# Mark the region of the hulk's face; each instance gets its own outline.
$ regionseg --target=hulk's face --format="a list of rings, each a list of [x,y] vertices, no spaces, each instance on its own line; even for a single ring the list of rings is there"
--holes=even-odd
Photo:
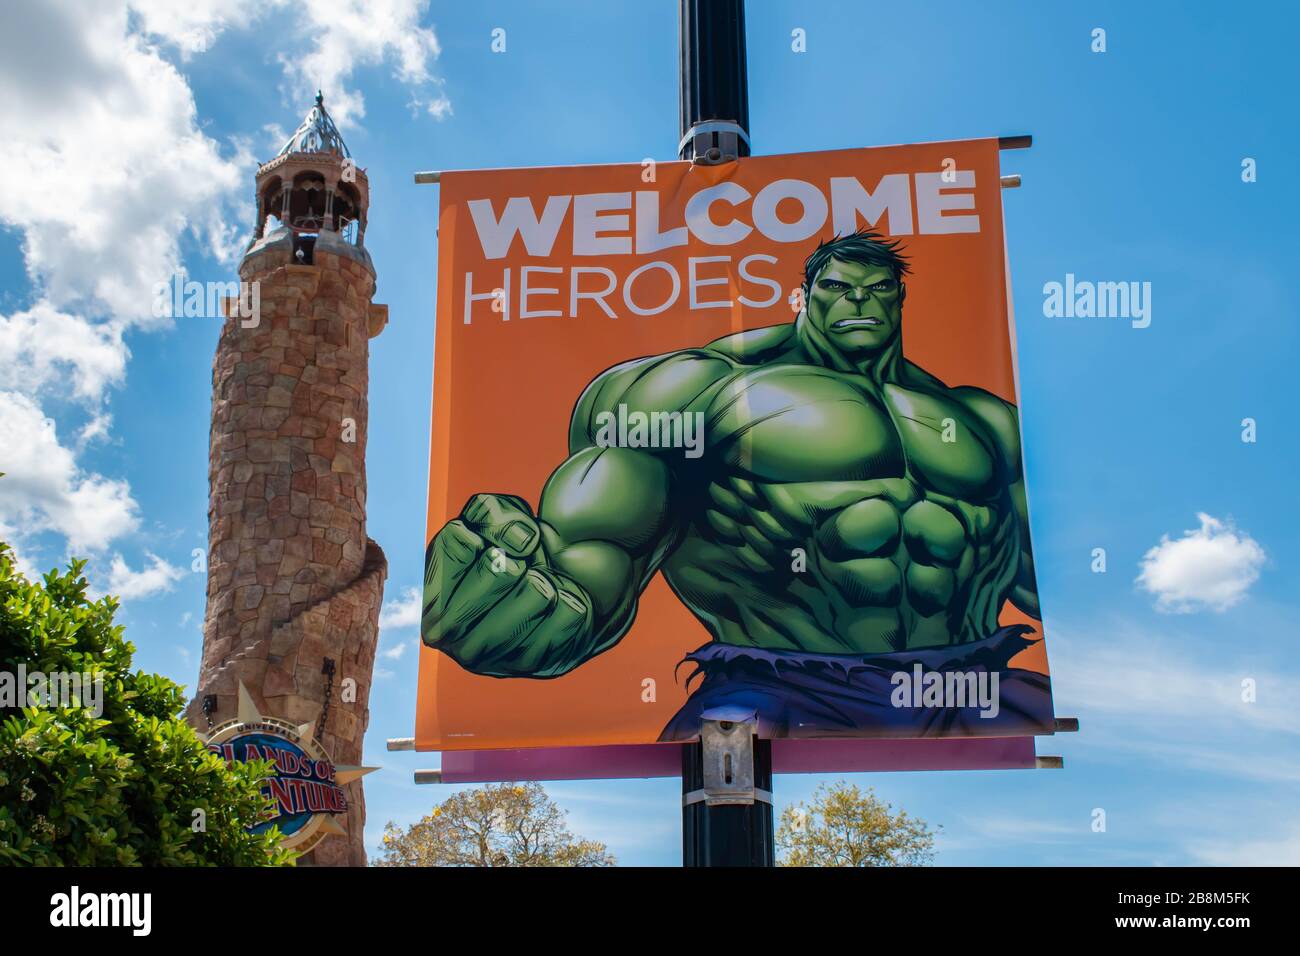
[[[894,339],[901,324],[905,288],[888,267],[841,261],[832,258],[816,277],[808,294],[807,315],[814,327],[843,352],[852,353],[876,351]]]

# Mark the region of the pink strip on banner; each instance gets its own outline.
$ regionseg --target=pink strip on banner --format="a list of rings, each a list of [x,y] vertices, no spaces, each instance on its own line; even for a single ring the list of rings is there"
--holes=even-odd
[[[826,739],[780,739],[772,741],[774,773],[820,773],[949,770],[1034,769],[1036,756],[1033,737],[1001,738],[939,738],[842,740]],[[441,780],[445,783],[474,783],[508,781],[639,778],[679,776],[681,769],[681,744],[642,744],[629,745],[442,752]]]

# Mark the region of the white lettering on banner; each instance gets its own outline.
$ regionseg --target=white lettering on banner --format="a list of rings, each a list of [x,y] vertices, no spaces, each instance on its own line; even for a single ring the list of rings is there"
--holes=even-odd
[[[698,191],[687,203],[685,214],[686,226],[700,241],[713,245],[730,245],[743,240],[752,231],[752,227],[733,218],[727,225],[719,225],[711,218],[710,209],[717,202],[725,202],[736,206],[749,199],[750,194],[740,184],[725,182]]]
[[[772,182],[760,191],[753,204],[753,216],[755,225],[762,234],[775,241],[788,242],[799,242],[807,239],[816,233],[826,221],[828,210],[827,198],[818,188],[803,180],[783,179]],[[777,216],[777,208],[780,202],[788,199],[798,203],[802,211],[800,217],[792,223],[785,223]]]
[[[564,274],[561,267],[524,266],[519,269],[518,298],[512,300],[513,268],[503,269],[498,287],[475,291],[475,273],[465,273],[463,317],[467,326],[475,318],[509,322],[514,316],[520,319],[562,316],[578,318],[578,302],[591,299],[610,320],[621,317],[606,300],[617,292],[627,312],[639,316],[656,316],[679,304],[685,283],[688,308],[694,311],[731,308],[736,302],[748,308],[767,309],[783,300],[783,286],[771,277],[755,274],[754,263],[778,264],[775,256],[755,253],[733,263],[731,255],[690,257],[686,261],[686,282],[673,265],[661,259],[642,264],[625,276],[620,289],[617,273],[605,267],[587,266],[569,268],[567,309],[534,309],[534,299],[540,305],[543,296],[563,296],[560,287],[539,285],[530,277],[542,274]],[[648,274],[665,272],[670,286],[663,301],[651,301],[653,284]],[[701,297],[702,288],[731,285],[738,293],[733,300],[715,292]],[[603,277],[603,287],[598,287],[590,276]],[[517,311],[512,309],[512,302],[517,300]],[[475,310],[475,302],[484,302]]]
[[[547,196],[539,217],[533,197],[508,197],[498,217],[490,199],[476,199],[466,202],[486,260],[506,258],[517,236],[530,257],[550,257],[566,216],[572,215],[572,255],[582,256],[644,255],[687,244],[689,234],[706,245],[729,246],[743,241],[755,230],[771,240],[786,243],[802,242],[830,227],[831,234],[845,235],[867,225],[890,235],[941,235],[978,233],[981,227],[975,199],[976,176],[971,169],[938,172],[892,173],[883,175],[871,190],[857,177],[830,177],[825,186],[799,179],[779,179],[767,184],[755,196],[737,182],[727,181],[698,190],[686,201],[682,225],[664,225],[659,191]],[[777,214],[783,201],[797,207],[797,216],[788,222]]]
[[[617,318],[617,314],[613,312],[605,301],[605,297],[613,292],[617,286],[617,277],[612,270],[602,267],[575,267],[571,270],[570,289],[570,307],[568,315],[572,318],[577,318],[577,302],[581,299],[590,299],[596,302],[609,318]],[[607,280],[606,288],[597,292],[593,290],[579,291],[580,277],[585,274],[603,274]]]
[[[688,240],[688,229],[683,225],[661,233],[659,219],[660,212],[657,192],[649,191],[637,191],[636,196],[636,253],[641,254],[653,253],[672,247],[686,245]]]
[[[773,256],[762,254],[754,254],[744,258],[739,262],[738,267],[740,278],[744,281],[766,286],[772,290],[770,299],[760,301],[747,298],[743,295],[739,296],[739,302],[743,305],[750,308],[767,308],[773,305],[781,299],[783,290],[781,284],[772,279],[754,275],[750,273],[748,266],[752,261],[763,261],[773,265],[779,261]]]
[[[977,215],[963,216],[946,216],[942,213],[947,210],[975,210],[975,198],[973,192],[960,192],[956,190],[974,189],[975,177],[972,170],[955,170],[948,181],[944,179],[945,173],[915,173],[915,184],[917,199],[917,224],[921,234],[979,233],[979,219]]]
[[[563,271],[560,267],[534,266],[525,266],[521,268],[520,303],[519,319],[538,317],[554,317],[564,314],[559,310],[530,311],[528,298],[532,295],[559,295],[559,288],[543,287],[529,287],[529,277],[532,273],[561,275]]]
[[[697,271],[698,265],[702,264],[722,262],[730,262],[730,256],[714,256],[710,257],[693,257],[688,260],[688,273],[689,303],[691,309],[722,308],[730,308],[733,304],[731,299],[702,302],[697,298],[697,291],[700,287],[714,285],[727,285],[729,281],[726,277],[712,278],[699,278]]]
[[[912,235],[912,208],[910,182],[907,173],[883,175],[874,193],[868,192],[856,177],[833,177],[830,182],[833,217],[833,232],[837,235],[847,235],[857,231],[859,215],[870,228],[876,226],[884,213],[888,212],[889,229],[880,228],[889,235]]]
[[[624,192],[578,195],[573,198],[574,219],[573,252],[575,256],[597,256],[626,255],[632,253],[632,241],[630,237],[605,237],[601,233],[627,231],[629,227],[629,215],[601,215],[619,210],[629,210],[631,205],[631,193]]]
[[[502,306],[501,310],[501,317],[503,321],[510,321],[509,305],[510,301],[511,270],[507,268],[504,272],[503,286],[480,293],[474,293],[473,288],[473,272],[465,272],[465,287],[464,324],[471,324],[473,302],[480,300],[499,300]]]
[[[654,261],[639,267],[629,274],[623,285],[623,300],[628,309],[637,315],[646,316],[658,314],[670,308],[678,299],[681,289],[681,281],[679,276],[669,263],[658,261]],[[652,269],[662,269],[668,274],[672,282],[672,293],[661,305],[652,307],[643,307],[634,303],[631,294],[632,287],[638,277]]]
[[[522,236],[525,248],[530,255],[540,257],[548,256],[553,248],[556,236],[567,211],[572,196],[549,196],[540,221],[537,217],[531,201],[528,197],[510,197],[499,220],[495,217],[490,199],[472,200],[467,202],[486,259],[504,259],[516,234]]]

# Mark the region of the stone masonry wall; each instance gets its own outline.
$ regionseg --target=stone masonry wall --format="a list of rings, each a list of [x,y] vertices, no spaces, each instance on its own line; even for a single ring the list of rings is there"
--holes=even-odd
[[[369,312],[375,277],[365,264],[318,249],[312,266],[293,263],[286,246],[249,255],[240,269],[241,280],[260,282],[260,322],[246,329],[238,315],[225,319],[214,363],[211,437],[207,608],[199,686],[187,716],[196,727],[207,729],[201,703],[205,695],[217,695],[213,726],[236,716],[238,683],[245,684],[263,714],[298,723],[319,720],[325,700],[324,658],[335,660],[329,715],[320,739],[338,765],[360,764],[387,561],[365,530]],[[326,837],[303,863],[364,866],[362,783],[349,783],[348,838]],[[348,677],[356,682],[356,703],[343,702],[339,690]],[[356,440],[346,441],[347,418],[352,420]]]

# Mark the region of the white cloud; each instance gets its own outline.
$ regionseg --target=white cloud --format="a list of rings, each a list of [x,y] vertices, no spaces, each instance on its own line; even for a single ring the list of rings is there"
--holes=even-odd
[[[268,152],[275,153],[286,144],[290,134],[278,123],[271,122],[263,125],[262,129],[265,134],[264,140]]]
[[[1156,721],[1170,721],[1181,727],[1196,727],[1201,734],[1230,731],[1244,727],[1263,732],[1300,733],[1291,703],[1300,696],[1300,675],[1236,656],[1199,662],[1188,659],[1186,639],[1156,635],[1132,625],[1113,625],[1093,630],[1085,637],[1063,635],[1059,630],[1048,637],[1054,699],[1058,713],[1101,714],[1123,718],[1128,726],[1150,726]],[[1244,700],[1243,679],[1255,681],[1255,700]]]
[[[1175,541],[1164,535],[1159,543],[1145,554],[1136,583],[1157,597],[1156,608],[1163,612],[1186,613],[1204,609],[1223,611],[1240,602],[1257,578],[1266,559],[1264,549],[1248,535],[1235,529],[1231,525],[1204,513],[1199,513],[1199,529],[1188,530]]]
[[[1284,784],[1290,787],[1300,784],[1300,761],[1269,750],[1258,738],[1224,735],[1213,745],[1174,740],[1172,734],[1159,738],[1149,734],[1138,736],[1131,729],[1117,734],[1112,731],[1093,733],[1089,745],[1094,748],[1104,748],[1109,759],[1129,767],[1137,765],[1159,765],[1222,778],[1238,787],[1247,781],[1268,784]]]
[[[1300,827],[1291,826],[1288,833],[1250,841],[1223,841],[1191,845],[1190,852],[1201,863],[1212,866],[1300,866]]]
[[[14,543],[19,538],[14,529],[0,520],[0,541],[8,545],[10,549],[10,556],[16,570],[28,580],[33,582],[40,579],[41,573],[32,556]]]
[[[175,46],[184,58],[209,52],[219,36],[231,24],[248,25],[268,10],[285,7],[289,0],[186,0],[182,4],[172,0],[129,0],[130,9],[139,16],[142,30]]]
[[[434,29],[419,24],[428,6],[427,0],[186,0],[129,0],[129,6],[140,17],[141,29],[178,49],[184,59],[209,51],[224,31],[249,26],[255,21],[274,23],[279,29],[278,35],[295,47],[278,55],[292,101],[307,104],[318,88],[324,91],[328,110],[342,126],[353,125],[365,116],[364,96],[349,83],[356,68],[391,62],[397,79],[410,89],[413,106],[440,120],[450,113],[451,105],[430,67],[441,51]]]
[[[102,409],[95,412],[79,430],[76,444],[79,451],[83,449],[93,441],[102,440],[107,440],[112,422],[112,416]]]
[[[665,792],[672,782],[665,777],[649,781],[634,796],[622,792],[619,782],[607,780],[584,781],[581,786],[571,786],[561,783],[547,786],[547,794],[566,812],[566,823],[570,831],[583,838],[603,841],[616,856],[637,850],[661,846],[672,841],[680,822],[664,809],[671,806],[669,794]]]
[[[28,310],[9,316],[0,315],[0,387],[35,394],[57,388],[60,393],[93,402],[103,394],[107,386],[123,382],[129,352],[123,341],[121,324],[116,322],[97,323],[53,308],[48,302],[40,301]]]
[[[396,598],[384,602],[379,619],[380,629],[394,629],[417,626],[422,612],[420,590],[415,587],[408,587]]]
[[[201,130],[193,96],[185,78],[132,28],[126,4],[66,0],[57,4],[26,5],[14,11],[0,47],[0,136],[6,144],[6,175],[0,178],[0,220],[22,233],[25,267],[47,309],[130,325],[154,326],[171,320],[153,317],[151,289],[180,270],[179,238],[193,228],[213,246],[220,245],[232,199],[247,188],[247,158],[223,149]]]
[[[1022,815],[1005,816],[963,817],[962,821],[970,831],[976,834],[985,842],[994,841],[1000,844],[1015,843],[1054,843],[1073,842],[1089,834],[1089,820],[1085,817],[1082,822],[1064,823],[1057,821],[1032,819]]]
[[[100,550],[117,537],[135,531],[139,522],[137,505],[126,482],[113,480],[82,470],[71,451],[59,443],[56,426],[29,397],[12,392],[0,392],[0,470],[6,473],[0,480],[0,524],[19,537],[50,530],[66,537],[70,550]]]
[[[173,585],[185,575],[184,570],[151,553],[147,553],[148,564],[139,571],[132,570],[120,554],[114,554],[110,567],[107,591],[125,601],[150,597],[172,589]]]
[[[1073,760],[1107,763],[1129,769],[1146,766],[1154,772],[1189,773],[1227,781],[1233,786],[1260,784],[1294,786],[1300,779],[1300,760],[1293,758],[1297,733],[1293,703],[1300,695],[1300,674],[1287,659],[1276,660],[1261,647],[1199,639],[1192,633],[1153,633],[1150,627],[1113,619],[1097,619],[1083,632],[1055,627],[1048,638],[1056,714],[1079,716],[1081,733],[1054,738],[1065,752],[1067,769]],[[1248,694],[1245,679],[1254,681]]]
[[[428,106],[430,114],[440,119],[450,108],[449,102],[440,114],[433,105],[445,100],[440,86],[431,76],[430,67],[441,51],[434,30],[418,25],[427,0],[306,0],[295,5],[295,11],[301,18],[303,31],[310,36],[314,48],[305,55],[282,54],[279,58],[295,99],[299,101],[319,88],[325,92],[327,108],[341,125],[358,122],[365,114],[364,96],[347,85],[355,67],[393,61],[395,76],[411,89],[414,102]],[[425,89],[432,85],[439,88],[431,94]]]
[[[390,660],[397,661],[404,655],[406,650],[410,646],[410,642],[403,642],[380,652],[380,657]]]
[[[381,632],[418,626],[422,611],[420,590],[415,587],[408,587],[396,598],[385,601],[380,613],[379,622]],[[401,659],[413,642],[403,641],[378,652],[378,656],[384,660],[396,662]],[[376,676],[390,677],[394,676],[393,672],[381,669],[376,672]]]
[[[452,105],[450,99],[444,94],[440,93],[428,101],[423,102],[426,111],[437,120],[442,120],[452,114]]]

